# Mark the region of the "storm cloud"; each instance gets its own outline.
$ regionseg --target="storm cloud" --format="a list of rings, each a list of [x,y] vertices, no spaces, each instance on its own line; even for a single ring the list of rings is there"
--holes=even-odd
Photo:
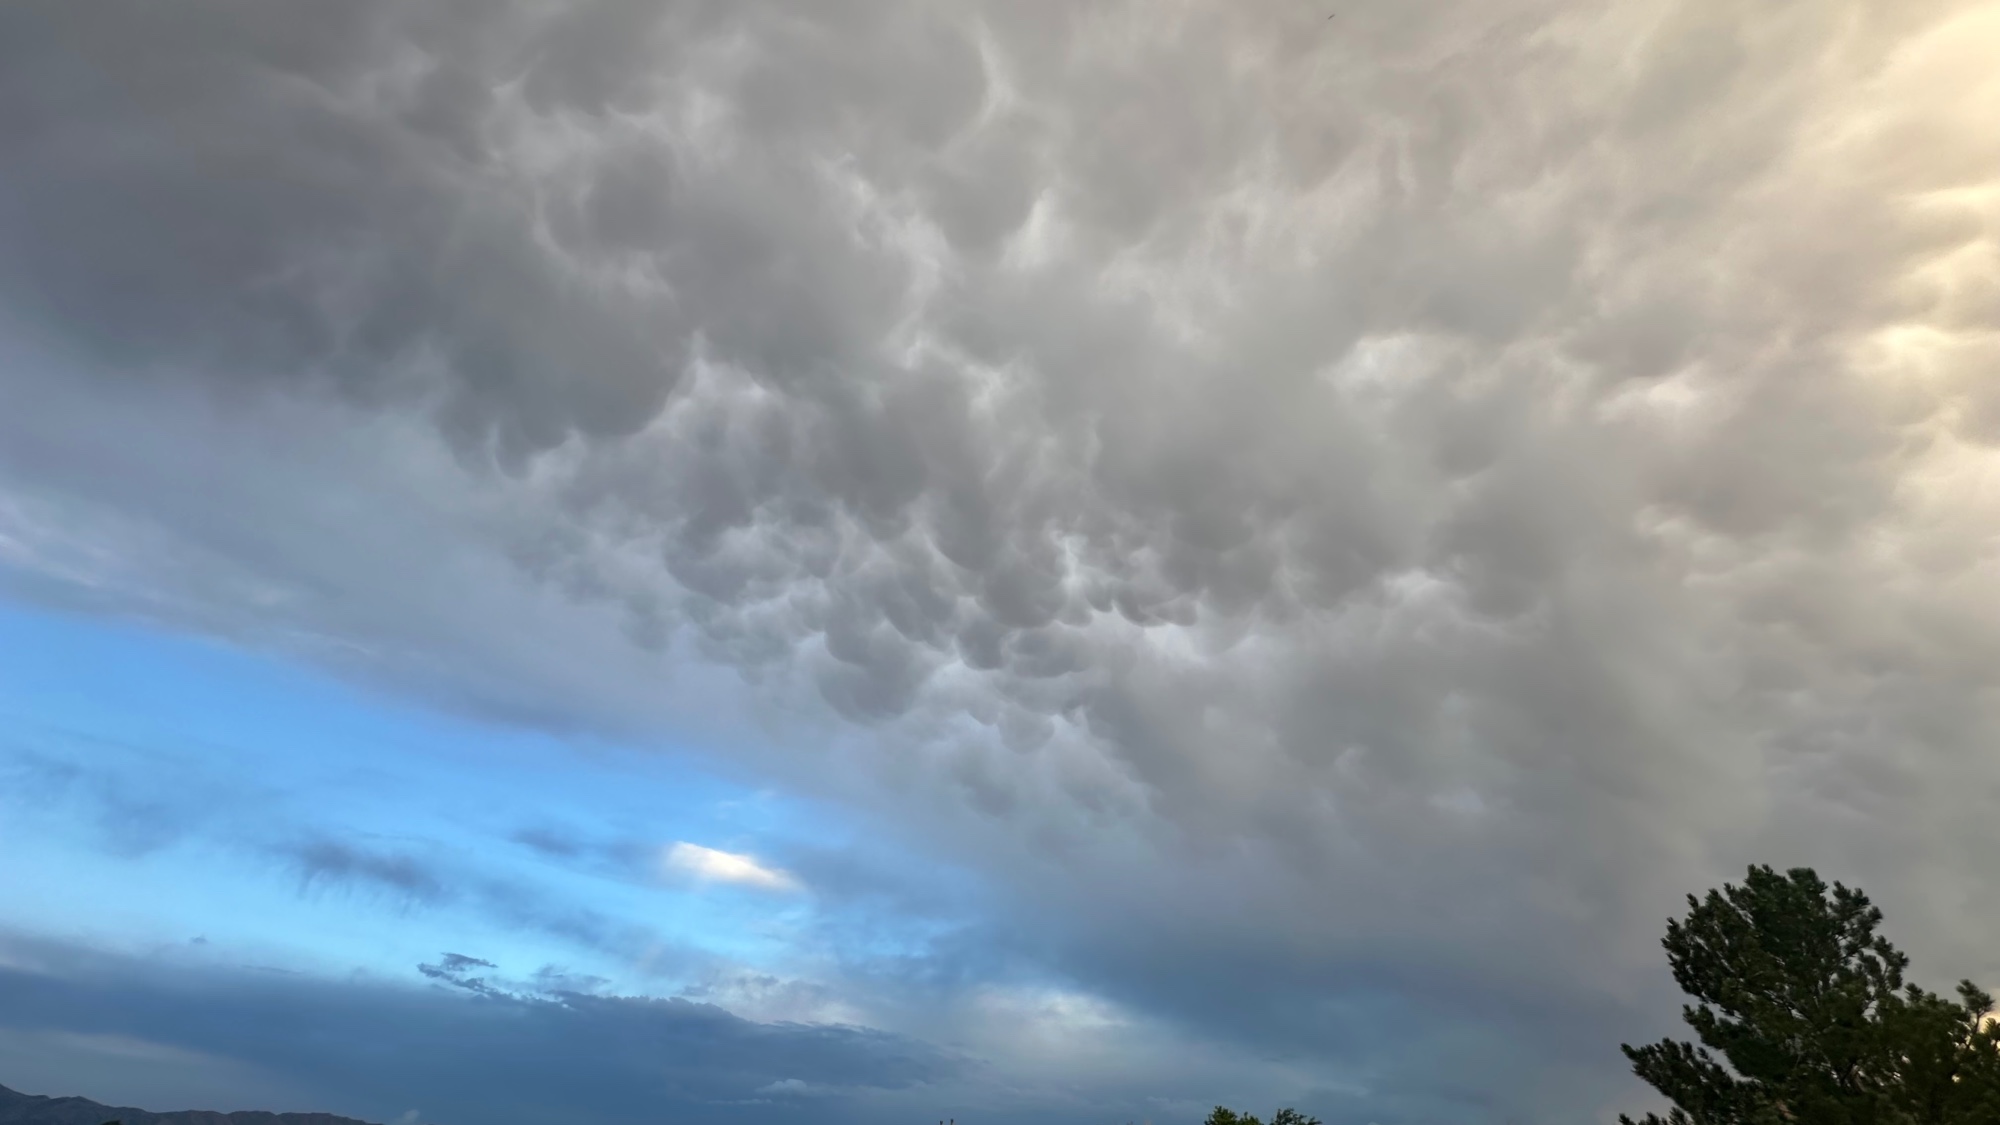
[[[1299,1066],[1299,1089],[1346,1090],[1358,1122],[1421,1112],[1584,1121],[1631,1094],[1610,1045],[1666,1011],[1653,938],[1680,895],[1757,861],[1806,862],[1871,889],[1938,973],[1998,981],[1992,802],[2000,794],[1993,541],[2000,346],[2000,8],[1976,0],[1566,3],[1545,0],[1371,4],[1028,2],[76,3],[29,0],[0,9],[0,323],[0,559],[14,595],[224,635],[456,710],[624,736],[730,728],[737,767],[877,817],[889,838],[975,871],[995,890],[976,963],[1024,961],[1124,1007]],[[432,892],[325,852],[306,865]]]

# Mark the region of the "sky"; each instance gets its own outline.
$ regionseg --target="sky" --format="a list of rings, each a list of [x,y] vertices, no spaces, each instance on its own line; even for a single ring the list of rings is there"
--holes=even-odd
[[[0,6],[0,1085],[151,1108],[312,1109],[407,1125],[1198,1121],[1209,1106],[1299,1107],[1334,1125],[1605,1123],[1654,1105],[1616,1049],[1673,1032],[1679,1002],[1657,942],[1685,897],[1760,864],[1806,865],[1871,893],[1922,984],[2000,983],[2000,690],[2000,4],[1987,0],[1359,0],[1315,7],[1284,0],[17,0]]]

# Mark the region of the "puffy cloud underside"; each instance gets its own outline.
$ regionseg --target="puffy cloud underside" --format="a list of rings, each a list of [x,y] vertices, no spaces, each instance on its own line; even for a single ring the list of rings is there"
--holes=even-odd
[[[984,873],[1015,907],[1002,940],[1099,990],[1245,1037],[1348,1044],[1366,1081],[1392,1082],[1342,998],[1381,988],[1466,1017],[1531,1023],[1553,1059],[1593,1057],[1564,1032],[1651,988],[1654,930],[1677,896],[1752,858],[1809,862],[1867,885],[1909,920],[1905,942],[1954,971],[1993,978],[1995,757],[2000,396],[2000,7],[1971,0],[1561,3],[1550,0],[1428,0],[1326,13],[1298,4],[883,0],[433,5],[25,0],[0,13],[0,306],[8,316],[0,418],[0,550],[13,590],[240,635],[461,705],[557,725],[653,730],[726,697],[791,733],[749,756],[793,784],[883,810],[896,830]],[[785,879],[745,859],[738,882]]]

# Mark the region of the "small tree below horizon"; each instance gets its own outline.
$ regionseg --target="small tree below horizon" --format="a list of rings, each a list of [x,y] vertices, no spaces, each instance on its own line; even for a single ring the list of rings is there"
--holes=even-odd
[[[1218,1104],[1204,1121],[1204,1125],[1263,1125],[1262,1121],[1254,1115],[1238,1113]],[[1272,1119],[1271,1125],[1322,1125],[1318,1118],[1308,1116],[1290,1107],[1279,1109]]]
[[[1622,1125],[1988,1125],[2000,1121],[2000,1036],[1988,1022],[1994,1001],[1969,982],[1961,983],[1956,1003],[1902,981],[1909,959],[1875,932],[1883,917],[1862,892],[1835,883],[1830,888],[1809,868],[1778,873],[1768,866],[1750,867],[1744,886],[1727,885],[1699,900],[1690,894],[1687,918],[1669,922],[1664,944],[1676,983],[1699,1003],[1682,1008],[1701,1045],[1669,1040],[1642,1047],[1622,1046],[1636,1074],[1674,1103],[1667,1117],[1620,1118]]]

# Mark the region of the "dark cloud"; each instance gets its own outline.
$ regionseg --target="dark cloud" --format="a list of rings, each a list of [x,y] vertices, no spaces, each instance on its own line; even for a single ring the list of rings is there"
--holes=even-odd
[[[446,847],[426,840],[422,849],[393,850],[345,843],[322,838],[276,846],[272,851],[299,875],[301,894],[313,895],[335,890],[349,894],[382,897],[403,911],[447,909],[463,911],[504,929],[549,935],[579,949],[652,964],[659,973],[698,964],[704,959],[668,940],[645,922],[582,905],[574,896],[497,869],[494,863],[445,859]],[[474,963],[450,953],[441,964],[449,971]]]
[[[446,952],[436,965],[423,965],[418,968],[427,976],[459,982],[459,975],[470,969],[497,967],[491,962],[468,955]]]
[[[662,872],[662,854],[665,844],[627,838],[606,839],[553,827],[542,826],[519,830],[512,837],[513,842],[548,860],[624,880],[645,883],[658,883]]]
[[[322,840],[299,845],[290,852],[298,867],[303,887],[309,890],[316,884],[331,882],[372,885],[415,903],[434,904],[444,901],[450,893],[442,877],[417,858],[406,854],[381,854],[366,852],[338,843]]]
[[[565,993],[522,997],[486,987],[428,991],[379,981],[323,982],[122,962],[44,947],[33,950],[44,971],[0,968],[5,1026],[18,1031],[124,1037],[234,1062],[369,1119],[392,1120],[410,1105],[422,1106],[426,1120],[451,1121],[712,1121],[865,1118],[856,1100],[954,1078],[967,1064],[920,1043],[859,1028],[752,1023],[707,1004]],[[430,969],[452,977],[486,963],[462,956]],[[788,1093],[796,1088],[816,1091],[810,1099]],[[16,1085],[31,1085],[30,1076],[9,1076]]]
[[[653,735],[705,722],[732,728],[742,767],[879,816],[887,839],[978,873],[994,890],[985,964],[1023,960],[1143,1011],[1304,1060],[1353,1044],[1337,1017],[1283,1016],[1294,996],[1363,997],[1375,978],[1425,1019],[1445,1018],[1425,973],[1468,996],[1465,1055],[1528,1059],[1479,1074],[1489,1097],[1580,1120],[1596,1082],[1571,1038],[1659,995],[1652,938],[1679,895],[1757,860],[1816,862],[1879,893],[1951,972],[1991,977],[1989,823],[1999,719],[1982,684],[1999,636],[1987,582],[1994,300],[1989,16],[1971,3],[1781,3],[1727,14],[1678,3],[1420,2],[1342,14],[1271,5],[770,3],[8,5],[0,21],[0,271],[11,416],[0,416],[0,560],[19,594],[244,637],[443,704],[539,725]],[[414,894],[430,884],[379,855],[314,868]],[[620,862],[554,838],[523,841],[559,859]],[[1378,1093],[1403,1080],[1388,1060],[1356,1085]]]

